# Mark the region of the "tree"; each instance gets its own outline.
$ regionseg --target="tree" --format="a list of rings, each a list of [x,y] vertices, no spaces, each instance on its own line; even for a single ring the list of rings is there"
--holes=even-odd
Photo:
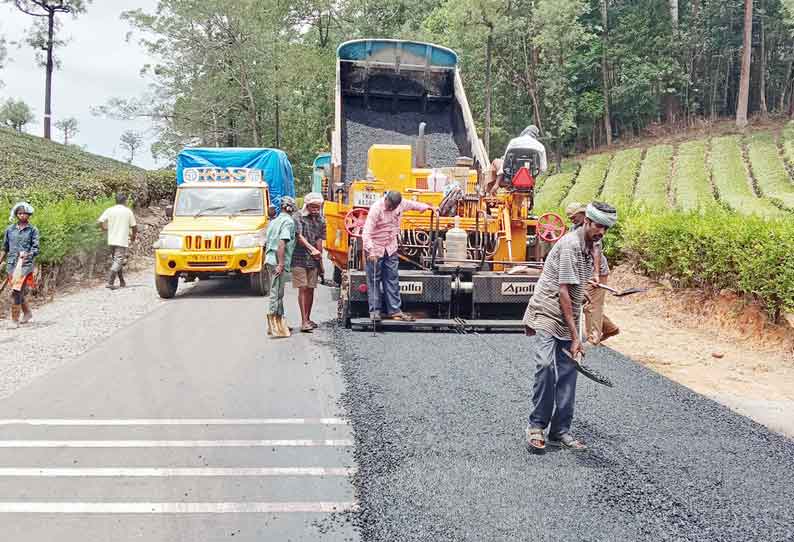
[[[64,145],[69,145],[69,139],[75,135],[79,131],[77,118],[72,117],[61,119],[55,123],[55,127],[63,133]]]
[[[739,87],[739,94],[736,115],[736,126],[743,130],[748,124],[747,116],[748,112],[750,69],[751,58],[752,36],[753,0],[745,0],[744,29],[741,69]]]
[[[610,118],[609,99],[608,68],[608,0],[600,0],[601,5],[602,31],[602,62],[601,66],[603,90],[604,112],[604,126],[607,146],[611,146],[612,142],[612,131]],[[671,6],[673,1],[678,0],[671,0]]]
[[[142,144],[142,137],[140,133],[132,130],[128,130],[123,132],[120,138],[121,147],[129,154],[128,163],[132,163],[134,159],[136,152]]]
[[[34,116],[32,110],[26,103],[21,100],[15,100],[9,97],[0,109],[0,124],[10,127],[20,133],[23,131],[24,126],[33,120]]]
[[[85,12],[86,5],[93,0],[5,0],[6,3],[13,3],[21,12],[36,18],[38,22],[35,26],[28,43],[35,48],[43,50],[46,55],[43,63],[46,71],[45,84],[44,138],[51,139],[51,120],[52,74],[56,64],[53,53],[55,47],[64,42],[55,40],[55,34],[58,27],[56,18],[57,14],[64,14],[68,13],[74,16]]]
[[[4,68],[7,57],[7,52],[6,41],[4,37],[0,35],[0,71]],[[3,85],[2,79],[0,79],[0,89]]]

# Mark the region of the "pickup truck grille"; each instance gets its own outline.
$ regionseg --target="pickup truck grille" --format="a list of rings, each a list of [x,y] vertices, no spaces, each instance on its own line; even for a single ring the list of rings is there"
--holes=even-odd
[[[233,248],[232,235],[220,235],[205,237],[198,235],[189,235],[184,237],[184,246],[185,250],[198,251],[229,250]]]

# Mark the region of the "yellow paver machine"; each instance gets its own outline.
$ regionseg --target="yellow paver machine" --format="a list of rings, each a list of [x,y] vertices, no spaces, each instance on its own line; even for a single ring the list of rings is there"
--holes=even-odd
[[[338,47],[334,122],[330,176],[323,184],[327,201],[323,209],[327,222],[327,252],[335,267],[335,280],[340,285],[339,318],[345,325],[362,329],[370,325],[361,235],[369,207],[388,190],[399,190],[404,197],[433,205],[433,213],[404,212],[399,241],[399,284],[404,310],[417,317],[416,322],[383,321],[381,325],[439,329],[481,328],[486,329],[520,329],[523,312],[540,274],[542,259],[549,245],[565,231],[562,221],[555,214],[536,218],[532,213],[534,181],[539,172],[539,156],[520,152],[496,195],[486,195],[483,189],[491,174],[491,163],[478,136],[459,73],[457,54],[448,49],[427,43],[375,39],[349,41]]]

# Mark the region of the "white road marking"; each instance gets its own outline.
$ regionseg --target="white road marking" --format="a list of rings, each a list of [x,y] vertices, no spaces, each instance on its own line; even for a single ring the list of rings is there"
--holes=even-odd
[[[242,467],[238,468],[0,468],[0,477],[247,477],[298,476],[347,476],[352,475],[356,472],[356,468],[298,467],[261,468],[251,467]]]
[[[206,419],[196,418],[170,419],[101,419],[97,418],[79,419],[56,419],[0,419],[0,426],[17,425],[46,426],[148,426],[187,425],[191,426],[202,425],[214,426],[225,425],[348,425],[348,421],[342,418],[242,418],[238,419],[230,418],[210,418]]]
[[[359,506],[354,502],[184,502],[71,502],[0,502],[0,513],[70,514],[216,514],[239,513],[324,513],[356,511]]]
[[[318,440],[304,439],[287,439],[283,440],[0,440],[0,448],[175,448],[194,447],[199,448],[232,447],[345,447],[353,446],[353,441],[349,439],[341,439],[337,440],[329,439]]]

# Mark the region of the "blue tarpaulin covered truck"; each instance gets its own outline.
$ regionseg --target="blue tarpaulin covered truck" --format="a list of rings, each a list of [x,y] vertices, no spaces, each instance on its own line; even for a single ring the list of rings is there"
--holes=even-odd
[[[295,196],[295,187],[291,163],[283,151],[264,148],[186,148],[177,157],[177,192],[171,214],[172,221],[164,228],[155,246],[155,266],[157,291],[162,298],[171,298],[176,294],[180,278],[189,280],[226,277],[247,279],[253,291],[259,295],[266,295],[269,289],[269,282],[263,256],[263,248],[268,220],[268,205],[274,205],[278,210],[281,196]]]

